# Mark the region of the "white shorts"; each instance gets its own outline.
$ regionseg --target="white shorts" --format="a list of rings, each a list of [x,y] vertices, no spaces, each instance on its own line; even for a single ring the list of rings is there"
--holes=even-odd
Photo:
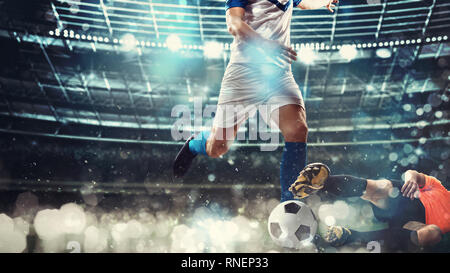
[[[237,124],[241,123],[247,119],[253,117],[258,109],[261,116],[267,124],[274,126],[273,122],[268,123],[273,112],[283,106],[290,104],[300,105],[305,109],[303,98],[299,88],[295,81],[290,67],[284,68],[280,68],[272,64],[254,64],[230,63],[225,72],[222,82],[216,114],[214,120],[214,126],[218,128],[230,128]]]

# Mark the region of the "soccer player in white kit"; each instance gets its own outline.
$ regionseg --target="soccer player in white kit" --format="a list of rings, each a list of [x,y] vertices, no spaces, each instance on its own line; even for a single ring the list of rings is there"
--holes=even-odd
[[[294,6],[303,9],[316,9],[325,7],[332,13],[337,0],[226,0],[226,20],[229,33],[235,37],[231,47],[231,56],[223,78],[218,103],[217,111],[211,131],[204,131],[188,139],[176,157],[173,166],[174,176],[178,178],[184,176],[196,155],[201,154],[216,158],[226,153],[236,137],[239,126],[249,117],[253,115],[258,107],[262,105],[268,106],[259,109],[271,109],[263,113],[265,121],[270,120],[269,124],[276,124],[280,130],[285,141],[280,168],[281,201],[293,199],[293,195],[288,189],[306,164],[307,152],[307,135],[308,131],[304,101],[292,74],[291,63],[297,59],[297,53],[290,47],[290,23]]]

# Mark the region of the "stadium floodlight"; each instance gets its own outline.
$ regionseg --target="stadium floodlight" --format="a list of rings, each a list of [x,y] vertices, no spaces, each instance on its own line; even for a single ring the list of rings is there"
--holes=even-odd
[[[224,45],[220,43],[215,41],[209,41],[204,43],[204,55],[206,58],[213,59],[218,59],[222,57]]]
[[[172,34],[168,36],[166,40],[167,47],[172,51],[178,51],[181,47],[182,49],[182,42],[179,36],[174,34]]]
[[[299,51],[298,56],[300,61],[306,64],[312,64],[316,58],[316,55],[313,49],[306,47],[302,47]]]
[[[390,58],[392,54],[391,50],[387,48],[380,48],[376,50],[376,54],[378,57],[383,59]]]
[[[339,51],[341,56],[349,61],[350,61],[355,58],[357,54],[357,50],[354,46],[350,45],[343,45]]]
[[[135,48],[136,48],[136,43],[137,41],[133,34],[124,34],[126,35],[122,36],[121,41],[122,46],[122,50],[127,51],[129,51]]]

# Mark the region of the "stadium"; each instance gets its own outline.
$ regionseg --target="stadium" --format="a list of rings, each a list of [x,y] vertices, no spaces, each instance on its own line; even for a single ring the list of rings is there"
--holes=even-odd
[[[225,0],[57,0],[0,1],[0,202],[0,252],[46,253],[51,252],[125,252],[165,253],[264,252],[392,252],[382,245],[377,250],[361,243],[337,247],[309,244],[299,249],[282,248],[272,241],[267,230],[269,213],[280,203],[280,159],[284,146],[279,130],[267,129],[281,140],[277,143],[250,137],[258,119],[248,119],[239,130],[239,136],[228,153],[215,160],[200,156],[183,179],[173,179],[172,162],[185,141],[180,134],[209,130],[213,115],[206,115],[204,109],[215,109],[218,102],[222,79],[230,59],[233,37],[228,31],[225,16]],[[321,162],[330,167],[332,174],[348,174],[360,177],[400,179],[406,170],[416,170],[437,178],[445,188],[450,189],[450,3],[445,0],[342,0],[332,14],[325,9],[309,10],[293,9],[290,34],[291,46],[298,54],[298,60],[292,63],[292,72],[303,96],[308,120],[308,162]],[[359,198],[328,201],[315,194],[304,200],[318,220],[318,233],[323,234],[329,225],[345,225],[361,231],[382,229],[386,225],[375,218],[370,206]],[[180,107],[190,116],[180,125]],[[448,238],[437,251],[450,252]],[[272,148],[272,152],[262,152],[260,147]]]

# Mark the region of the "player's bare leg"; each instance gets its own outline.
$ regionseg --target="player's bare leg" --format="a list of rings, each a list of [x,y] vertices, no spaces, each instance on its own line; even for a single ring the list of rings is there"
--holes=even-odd
[[[285,141],[280,168],[281,201],[282,202],[288,200],[295,198],[289,190],[289,187],[298,175],[298,172],[306,166],[307,156],[307,142],[308,129],[306,121],[306,113],[303,106],[294,104],[289,104],[281,107],[276,111],[273,112],[271,118],[278,126],[283,136]]]
[[[305,143],[307,141],[308,131],[308,127],[306,121],[306,111],[301,105],[290,104],[280,107],[278,111],[279,118],[276,117],[276,111],[272,114],[272,118],[277,124],[286,142],[301,142]]]
[[[368,179],[366,189],[364,193],[361,197],[363,199],[370,202],[376,206],[382,209],[388,209],[389,204],[388,199],[389,201],[389,194],[393,195],[394,188],[391,181],[386,179],[378,180],[374,180]]]
[[[229,128],[221,128],[213,126],[211,131],[200,132],[197,136],[192,136],[188,139],[180,150],[175,159],[173,165],[173,173],[176,178],[181,178],[186,174],[194,159],[199,154],[208,155],[209,157],[216,158],[226,153],[236,137],[241,122]]]
[[[213,158],[219,157],[225,154],[233,143],[236,137],[239,126],[237,123],[234,127],[229,128],[225,128],[213,127],[211,131],[211,134],[206,143],[206,151],[207,155]]]

